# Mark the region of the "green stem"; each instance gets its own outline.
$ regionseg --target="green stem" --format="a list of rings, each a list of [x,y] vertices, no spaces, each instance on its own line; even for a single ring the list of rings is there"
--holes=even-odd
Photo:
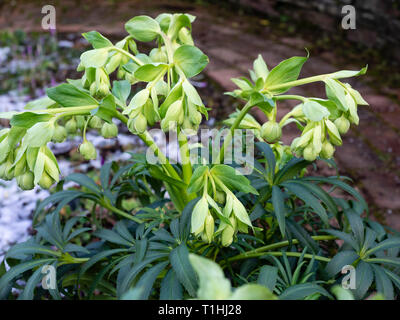
[[[137,64],[140,66],[143,66],[144,64],[143,62],[139,60],[139,59],[128,52],[127,51],[120,48],[114,46],[109,50],[114,50],[119,52],[125,55],[131,59]]]
[[[146,131],[142,134],[138,134],[138,135],[143,141],[146,145],[152,149],[154,153],[159,159],[161,163],[165,165],[168,174],[172,177],[178,180],[182,180],[176,171],[169,162],[167,158],[158,147],[151,136],[148,131]],[[123,115],[119,112],[118,111],[115,113],[115,117],[125,124],[127,124],[128,120],[128,118]]]
[[[60,113],[63,116],[68,113],[68,115],[74,115],[79,113],[77,112],[82,112],[86,113],[91,111],[92,110],[97,108],[99,106],[97,105],[92,105],[90,106],[73,107],[63,108],[54,108],[42,110],[39,111],[42,111],[48,114],[56,114]]]
[[[331,76],[335,73],[329,73],[331,74],[326,74],[315,76],[305,78],[297,80],[270,86],[267,88],[264,87],[264,93],[271,92],[275,90],[276,90],[297,86],[307,84],[315,82],[322,81],[326,78],[332,77]]]
[[[151,148],[160,161],[165,172],[173,178],[182,181],[181,178],[173,167],[169,162],[167,158],[158,147],[151,136],[147,130],[142,134],[137,134],[149,148]],[[185,206],[191,199],[187,194],[186,190],[182,189],[178,190],[172,186],[171,186],[164,182],[165,187],[171,198],[171,199],[176,206],[179,211],[182,211]],[[125,124],[127,124],[128,120],[124,115],[117,111],[115,117],[117,118]]]
[[[232,125],[230,129],[230,133],[229,135],[225,137],[224,143],[220,150],[220,152],[218,158],[217,158],[219,163],[223,163],[225,150],[231,142],[234,134],[235,129],[239,128],[240,123],[245,116],[250,110],[254,106],[246,104],[240,112],[239,114]]]
[[[190,160],[190,151],[188,147],[188,141],[186,136],[184,132],[180,131],[180,133],[178,139],[182,164],[183,177],[183,181],[187,184],[189,184],[192,174],[192,168]]]
[[[103,199],[100,202],[101,205],[105,208],[123,217],[136,222],[138,223],[142,223],[144,222],[140,219],[133,216],[113,206],[109,203]]]
[[[167,158],[158,147],[151,136],[148,131],[146,131],[142,134],[138,134],[138,135],[145,143],[148,147],[152,149],[155,155],[159,158],[160,162],[164,165],[166,169],[168,174],[173,178],[178,180],[182,180],[181,178],[176,171],[169,162]]]
[[[305,98],[299,95],[281,95],[279,96],[274,96],[274,99],[279,101],[280,100],[299,100],[303,102],[307,101],[307,98]]]
[[[229,262],[248,258],[265,254],[265,251],[277,249],[283,247],[289,246],[291,242],[287,241],[284,241],[280,242],[261,247],[238,255],[230,258],[228,260]],[[338,239],[334,236],[312,236],[312,239],[316,241],[322,241],[333,240]],[[298,244],[300,240],[294,239],[293,239],[291,243],[294,244]]]
[[[267,252],[263,253],[255,254],[247,258],[253,258],[265,255],[278,256],[282,256],[285,254],[289,257],[301,257],[302,255],[302,253],[296,252],[286,252],[284,253],[279,251],[277,252]],[[310,259],[315,258],[313,259],[318,260],[323,262],[327,262],[327,263],[331,261],[331,259],[329,258],[324,257],[310,254],[304,254],[304,258]]]

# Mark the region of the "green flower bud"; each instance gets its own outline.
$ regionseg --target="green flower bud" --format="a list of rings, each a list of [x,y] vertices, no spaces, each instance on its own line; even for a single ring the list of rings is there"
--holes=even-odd
[[[132,133],[136,134],[140,134],[144,132],[147,128],[147,120],[145,116],[143,114],[139,113],[135,118],[132,118],[128,120],[128,128]]]
[[[66,124],[65,126],[67,133],[71,134],[76,133],[77,129],[77,124],[75,118],[71,118]]]
[[[109,86],[105,83],[101,83],[98,89],[97,94],[98,95],[102,97],[108,95],[110,91],[109,88]]]
[[[264,123],[261,129],[261,135],[266,141],[270,143],[274,143],[278,141],[281,138],[282,134],[282,130],[278,123],[270,121],[265,123]]]
[[[176,101],[170,105],[166,113],[165,117],[161,122],[161,127],[163,131],[168,131],[170,128],[170,123],[181,125],[183,123],[184,117],[184,113],[183,109],[182,102],[181,100]]]
[[[17,182],[19,187],[23,190],[32,190],[34,187],[34,176],[32,172],[29,171],[17,177]]]
[[[224,204],[226,200],[226,194],[224,192],[217,190],[215,194],[214,195],[214,200],[219,203],[222,204]]]
[[[42,176],[39,182],[39,186],[44,189],[48,189],[54,184],[55,180],[49,176],[46,172],[43,172]]]
[[[84,71],[85,69],[84,64],[83,66],[82,62],[80,62],[76,70],[78,72]]]
[[[135,76],[131,74],[127,72],[126,72],[123,78],[128,81],[129,81],[131,85],[135,84],[139,81],[134,77]]]
[[[194,43],[190,32],[186,27],[182,27],[184,28],[181,28],[178,34],[179,39],[180,39],[183,44],[194,45]]]
[[[76,116],[76,120],[77,126],[78,129],[83,130],[85,125],[85,117],[83,116]]]
[[[86,140],[80,145],[79,150],[83,157],[87,160],[93,160],[97,158],[97,152],[94,146],[91,142]]]
[[[137,46],[135,41],[134,40],[130,38],[128,41],[128,46],[132,53],[133,52],[135,55],[138,54]]]
[[[190,120],[186,117],[183,122],[182,127],[184,129],[189,129],[194,130],[195,127]]]
[[[0,164],[0,179],[3,179],[4,181],[6,170],[7,165],[6,162],[2,162],[4,163]]]
[[[7,163],[5,175],[4,180],[11,180],[15,177],[14,170],[14,169],[11,162],[10,162],[8,163]]]
[[[297,138],[293,139],[292,143],[291,144],[290,149],[294,154],[298,148],[298,144],[300,140],[300,137],[295,137]]]
[[[201,123],[202,119],[202,114],[198,111],[196,111],[194,112],[189,115],[190,121],[194,124],[199,125]]]
[[[56,126],[54,130],[53,136],[52,137],[52,141],[56,143],[60,143],[64,142],[67,136],[67,130],[62,126]]]
[[[348,131],[350,127],[350,121],[342,115],[342,116],[334,121],[334,123],[338,130],[340,134],[346,134]]]
[[[118,128],[116,124],[112,123],[104,123],[104,124],[101,130],[101,134],[104,138],[108,139],[116,137],[118,134]]]
[[[294,118],[300,118],[304,117],[303,109],[303,105],[301,104],[293,108],[291,112],[290,111],[290,115]]]
[[[327,159],[333,158],[332,157],[335,151],[335,149],[329,141],[325,140],[322,146],[322,149],[320,154],[322,158]]]
[[[214,234],[214,230],[215,226],[214,223],[214,219],[209,211],[205,221],[204,233],[206,237],[207,241],[205,242],[211,243],[213,239]]]
[[[14,168],[14,175],[17,177],[24,173],[26,168],[26,155],[25,152],[15,165]]]
[[[315,152],[313,147],[312,144],[309,144],[303,151],[303,158],[308,161],[314,161],[316,159],[317,155]]]
[[[244,223],[239,220],[237,220],[238,231],[242,233],[248,233],[248,225]]]
[[[232,227],[228,225],[222,232],[221,236],[221,240],[222,246],[227,247],[233,242],[233,238],[235,231]]]
[[[339,132],[337,128],[334,123],[333,123],[329,120],[325,120],[325,123],[327,131],[329,135],[330,142],[334,145],[336,146],[340,146],[342,144],[342,140]]]
[[[221,240],[222,246],[228,247],[233,241],[233,238],[235,233],[236,225],[236,218],[232,216],[230,219],[229,219],[232,225],[233,226],[227,225],[225,228],[222,232],[221,236]]]
[[[123,79],[125,77],[126,71],[120,67],[117,72],[117,78],[119,79]]]
[[[94,82],[92,83],[91,83],[89,91],[90,91],[90,95],[95,96],[97,91],[97,86],[95,82]]]
[[[4,167],[1,171],[2,178],[7,181],[10,180],[12,180],[15,176],[15,170],[13,165],[14,159],[14,153],[15,152],[11,151],[7,158],[7,160],[3,163]]]
[[[121,54],[119,53],[115,53],[110,59],[108,63],[106,64],[105,68],[107,73],[109,74],[115,71],[119,66],[121,62]]]
[[[97,116],[94,116],[90,119],[89,124],[89,125],[91,128],[98,129],[102,128],[103,124],[102,120]]]
[[[153,62],[166,63],[168,63],[168,59],[166,53],[160,48],[156,48],[152,49],[149,55],[149,56]]]

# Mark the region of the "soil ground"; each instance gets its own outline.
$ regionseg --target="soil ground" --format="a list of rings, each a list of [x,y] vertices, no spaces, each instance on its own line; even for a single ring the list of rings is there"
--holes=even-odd
[[[105,1],[91,1],[54,1],[57,12],[57,33],[79,33],[95,30],[113,38],[125,35],[124,22],[137,15],[144,14],[155,16],[163,12],[185,12],[195,15],[197,19],[193,26],[193,32],[196,43],[210,58],[210,63],[204,71],[218,85],[221,94],[234,88],[231,78],[248,74],[248,70],[260,52],[271,69],[282,60],[295,55],[305,55],[305,48],[312,48],[314,41],[318,41],[318,33],[312,38],[291,32],[286,35],[276,29],[271,21],[265,18],[227,9],[211,4],[204,4],[200,1],[191,2],[185,1]],[[335,156],[341,174],[351,177],[358,190],[365,196],[375,217],[400,231],[400,88],[379,88],[375,71],[370,74],[350,81],[351,85],[360,91],[370,106],[359,108],[360,125],[354,128],[344,137],[343,146],[338,149]],[[41,7],[45,4],[40,1],[13,1],[3,5],[0,15],[0,29],[23,29],[27,31],[41,31]],[[352,65],[344,65],[345,57],[333,49],[311,51],[311,57],[302,70],[301,77],[332,72],[341,69],[359,69],[370,61],[352,60]],[[319,83],[296,88],[293,93],[308,96],[325,96],[324,87]],[[231,110],[221,110],[220,106],[230,104],[230,97],[207,100],[208,106],[213,108],[215,117],[231,112],[236,106],[232,103]],[[284,141],[288,144],[297,133],[296,128],[288,126],[284,131]],[[279,115],[285,114],[293,105],[289,103],[279,105]],[[371,72],[379,66],[369,65]],[[264,121],[262,115],[255,114],[260,121]],[[333,172],[327,168],[323,168],[328,175]]]

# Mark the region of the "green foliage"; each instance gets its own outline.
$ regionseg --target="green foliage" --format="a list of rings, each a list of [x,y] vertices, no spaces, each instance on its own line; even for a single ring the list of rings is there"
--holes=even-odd
[[[4,259],[10,269],[0,266],[0,297],[13,299],[12,288],[20,288],[19,299],[294,299],[363,299],[376,292],[375,299],[396,299],[400,288],[399,265],[400,241],[398,235],[368,218],[368,209],[364,199],[342,176],[320,177],[310,175],[310,167],[317,158],[335,166],[332,156],[352,124],[358,124],[357,106],[368,104],[355,89],[339,80],[364,74],[367,70],[338,72],[299,79],[302,67],[309,57],[292,57],[270,69],[260,54],[254,62],[249,78],[231,79],[239,88],[228,94],[245,101],[244,107],[231,114],[224,123],[229,129],[215,163],[200,157],[200,164],[191,162],[185,129],[197,131],[208,110],[190,79],[200,73],[208,63],[208,57],[196,47],[191,36],[191,25],[195,18],[187,14],[162,14],[157,17],[139,16],[128,21],[125,26],[128,36],[114,44],[95,30],[82,35],[94,48],[82,54],[78,69],[83,77],[48,89],[46,98],[29,103],[25,112],[0,114],[10,120],[11,128],[0,131],[0,178],[7,180],[15,178],[22,189],[32,189],[36,184],[47,189],[57,182],[56,191],[38,205],[34,218],[35,235],[27,241],[11,248]],[[75,173],[60,181],[57,160],[47,145],[51,141],[58,143],[77,133],[83,137],[79,150],[86,160],[96,159],[97,151],[85,135],[88,130],[98,130],[105,139],[119,135],[115,119],[144,141],[161,163],[150,163],[144,154],[133,154],[128,163],[121,167],[116,163],[105,163],[96,177]],[[239,172],[240,160],[234,157],[232,165],[223,162],[235,129],[252,129],[258,141],[252,173],[245,176]],[[178,135],[182,162],[173,166],[153,140],[147,128],[158,125],[165,131],[172,131]],[[284,94],[292,87],[322,81],[326,87],[326,99]],[[56,289],[46,290],[40,287],[41,268],[46,265],[55,266],[57,279]],[[342,278],[341,270],[347,264],[356,268],[356,289],[347,291],[339,286]],[[282,131],[289,123],[295,123],[301,134],[288,146],[281,142]],[[277,112],[280,100],[296,99],[301,102],[278,121]],[[248,112],[258,107],[269,119],[261,125]],[[139,53],[136,41],[157,43],[148,53]],[[63,182],[74,182],[77,187],[65,188]],[[138,90],[131,88],[140,82]]]

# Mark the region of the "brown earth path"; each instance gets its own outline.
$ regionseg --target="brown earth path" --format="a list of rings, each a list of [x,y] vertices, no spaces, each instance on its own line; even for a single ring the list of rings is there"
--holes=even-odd
[[[154,17],[161,12],[186,12],[196,15],[197,19],[193,26],[194,38],[197,44],[210,58],[210,63],[204,71],[220,86],[221,92],[235,88],[230,78],[248,74],[248,69],[252,67],[252,62],[260,52],[271,69],[282,60],[295,55],[305,55],[304,48],[313,46],[299,35],[295,37],[277,37],[268,20],[228,11],[215,5],[195,5],[185,1],[157,1],[54,1],[57,12],[57,32],[83,32],[95,29],[108,36],[119,37],[124,35],[124,22],[136,15],[147,14]],[[374,81],[367,75],[362,78],[351,80],[351,85],[362,93],[371,106],[359,108],[360,125],[353,128],[344,138],[343,146],[338,149],[335,155],[341,173],[351,177],[370,205],[374,215],[395,229],[400,230],[400,90],[397,88],[386,90],[390,95],[381,93],[368,84]],[[2,6],[0,16],[0,29],[10,28],[41,31],[41,6],[45,4],[40,1],[15,1]],[[335,61],[342,58],[329,51],[325,51],[311,57],[302,70],[301,77],[331,72],[341,69],[360,69],[369,61],[359,61],[359,65],[336,65]],[[296,88],[293,93],[309,96],[325,97],[324,87],[318,83]],[[289,144],[293,137],[298,134],[295,127],[287,127],[284,131],[284,141]],[[294,103],[280,103],[278,116],[284,114],[292,107]],[[218,109],[218,104],[214,102],[210,107]],[[256,114],[259,120],[264,121],[262,115]]]

